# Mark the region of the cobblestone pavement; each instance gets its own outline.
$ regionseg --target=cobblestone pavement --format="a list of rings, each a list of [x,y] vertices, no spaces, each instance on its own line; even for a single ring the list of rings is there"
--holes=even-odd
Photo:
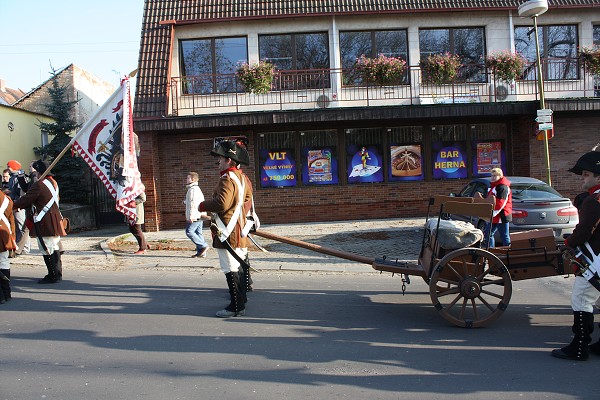
[[[182,229],[145,233],[152,249],[143,255],[132,255],[136,249],[135,240],[128,231],[126,226],[110,226],[103,229],[74,233],[64,239],[65,254],[63,256],[63,263],[66,269],[77,268],[117,269],[122,268],[218,268],[218,259],[215,251],[211,250],[206,258],[192,258],[193,246]],[[394,219],[354,221],[345,221],[326,223],[263,225],[260,230],[318,245],[371,258],[378,258],[384,256],[396,258],[400,260],[416,260],[420,249],[423,232],[424,218]],[[251,248],[251,265],[258,270],[289,270],[345,272],[373,272],[374,270],[368,265],[318,253],[295,246],[255,236],[255,238],[269,253],[264,253],[255,248]],[[32,253],[12,259],[14,267],[39,266],[42,262],[36,241],[32,241]],[[207,240],[211,237],[207,228],[204,233]],[[113,244],[113,251],[109,247],[109,243]]]

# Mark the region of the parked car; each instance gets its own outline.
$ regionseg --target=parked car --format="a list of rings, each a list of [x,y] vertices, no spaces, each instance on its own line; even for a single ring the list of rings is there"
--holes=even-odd
[[[510,232],[548,228],[553,228],[556,241],[563,241],[563,234],[570,234],[579,221],[577,209],[573,205],[570,199],[564,197],[553,188],[544,182],[534,178],[513,176],[507,178],[511,183],[512,199],[513,203],[512,220],[510,224]],[[490,185],[490,177],[474,179],[456,194],[450,194],[459,197],[472,197],[478,192],[486,198]],[[485,226],[485,220],[473,221],[466,217],[452,215],[451,219],[465,220],[469,221],[482,230]]]

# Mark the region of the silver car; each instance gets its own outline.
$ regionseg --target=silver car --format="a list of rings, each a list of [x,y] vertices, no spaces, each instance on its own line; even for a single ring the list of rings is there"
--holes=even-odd
[[[556,241],[563,241],[563,234],[570,234],[579,221],[577,209],[573,205],[570,199],[564,197],[553,188],[544,182],[534,178],[513,176],[507,178],[511,183],[513,208],[512,215],[513,220],[510,224],[510,231],[519,231],[548,228],[553,228]],[[486,198],[490,185],[490,177],[474,179],[459,192],[453,195],[460,197],[472,197],[478,192]],[[469,221],[482,230],[486,221]],[[450,218],[466,220],[466,218],[454,215]]]

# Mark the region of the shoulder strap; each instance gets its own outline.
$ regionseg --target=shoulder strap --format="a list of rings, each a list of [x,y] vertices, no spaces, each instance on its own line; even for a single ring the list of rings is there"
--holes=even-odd
[[[34,215],[34,223],[40,222],[45,215],[50,209],[55,202],[58,208],[59,204],[59,192],[58,188],[55,188],[53,184],[47,179],[45,179],[41,182],[47,187],[51,194],[51,198],[48,202],[37,215]]]
[[[0,219],[7,227],[10,235],[11,234],[12,234],[11,226],[5,214],[6,209],[8,208],[9,202],[8,197],[5,196],[3,201],[1,205],[0,206]]]

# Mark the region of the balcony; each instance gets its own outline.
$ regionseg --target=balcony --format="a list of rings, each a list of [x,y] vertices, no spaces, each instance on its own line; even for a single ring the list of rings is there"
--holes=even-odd
[[[211,115],[229,113],[245,113],[261,111],[296,110],[354,107],[397,106],[472,103],[490,103],[538,100],[537,68],[532,63],[525,70],[521,79],[510,84],[495,80],[491,72],[480,72],[467,79],[458,80],[449,84],[438,85],[422,83],[420,67],[414,66],[409,68],[404,79],[398,85],[382,86],[362,82],[352,77],[352,71],[344,71],[335,69],[317,70],[278,71],[270,92],[263,94],[246,94],[234,74],[172,77],[169,83],[170,93],[169,116]],[[576,59],[547,59],[542,61],[544,74],[544,90],[546,99],[571,99],[600,97],[600,81],[582,68]],[[480,67],[477,71],[486,71]]]

